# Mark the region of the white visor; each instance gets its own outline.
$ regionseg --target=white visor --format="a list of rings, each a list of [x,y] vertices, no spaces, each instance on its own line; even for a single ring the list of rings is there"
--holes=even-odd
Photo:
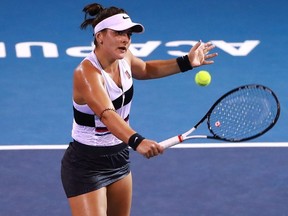
[[[95,35],[99,32],[105,29],[111,29],[117,31],[123,31],[129,29],[130,29],[135,33],[140,33],[144,32],[144,27],[139,23],[133,23],[129,16],[127,14],[123,13],[119,14],[117,14],[107,18],[103,20],[96,25],[94,29],[94,33]]]

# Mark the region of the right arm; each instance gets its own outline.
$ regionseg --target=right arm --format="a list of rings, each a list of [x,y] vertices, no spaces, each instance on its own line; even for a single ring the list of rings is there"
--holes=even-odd
[[[132,135],[136,133],[116,112],[110,110],[103,113],[104,109],[115,109],[106,91],[104,86],[104,82],[100,72],[88,61],[84,61],[77,67],[74,73],[74,77],[73,96],[74,101],[79,104],[87,104],[99,118],[101,114],[101,120],[112,134],[125,143],[128,143],[129,139]],[[146,139],[144,139],[137,148],[137,151],[141,154],[149,158],[163,152],[163,148],[153,141]]]

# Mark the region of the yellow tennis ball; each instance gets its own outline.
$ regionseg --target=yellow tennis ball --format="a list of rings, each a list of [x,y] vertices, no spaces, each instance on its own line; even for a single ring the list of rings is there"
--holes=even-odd
[[[211,76],[209,72],[207,71],[202,70],[200,71],[197,73],[196,72],[195,79],[196,84],[198,84],[200,86],[206,86],[210,84],[211,82]]]

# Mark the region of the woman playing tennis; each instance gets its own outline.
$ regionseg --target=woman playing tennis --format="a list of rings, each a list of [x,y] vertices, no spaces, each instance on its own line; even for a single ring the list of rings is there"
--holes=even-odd
[[[133,93],[133,79],[143,80],[159,78],[190,70],[194,67],[213,63],[212,59],[218,53],[206,54],[215,47],[210,43],[203,43],[199,42],[189,51],[188,55],[170,60],[157,60],[145,62],[133,55],[129,50],[132,33],[141,33],[145,30],[141,24],[133,22],[127,13],[122,9],[114,7],[104,8],[100,5],[95,3],[86,6],[83,10],[85,14],[85,19],[81,26],[83,28],[93,26],[95,49],[84,59],[74,71],[73,104],[74,115],[72,133],[73,142],[71,142],[64,155],[62,161],[61,177],[64,189],[68,198],[73,216],[129,216],[130,212],[132,193],[132,178],[130,169],[129,152],[128,146],[147,158],[153,157],[163,153],[164,149],[155,141],[144,138],[129,126],[129,116]]]

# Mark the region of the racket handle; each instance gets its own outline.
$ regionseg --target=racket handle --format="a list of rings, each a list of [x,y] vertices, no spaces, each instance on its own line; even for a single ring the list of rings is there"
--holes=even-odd
[[[180,134],[179,136],[175,136],[163,141],[158,144],[162,146],[165,148],[165,149],[173,146],[179,143],[183,142],[182,136]]]

